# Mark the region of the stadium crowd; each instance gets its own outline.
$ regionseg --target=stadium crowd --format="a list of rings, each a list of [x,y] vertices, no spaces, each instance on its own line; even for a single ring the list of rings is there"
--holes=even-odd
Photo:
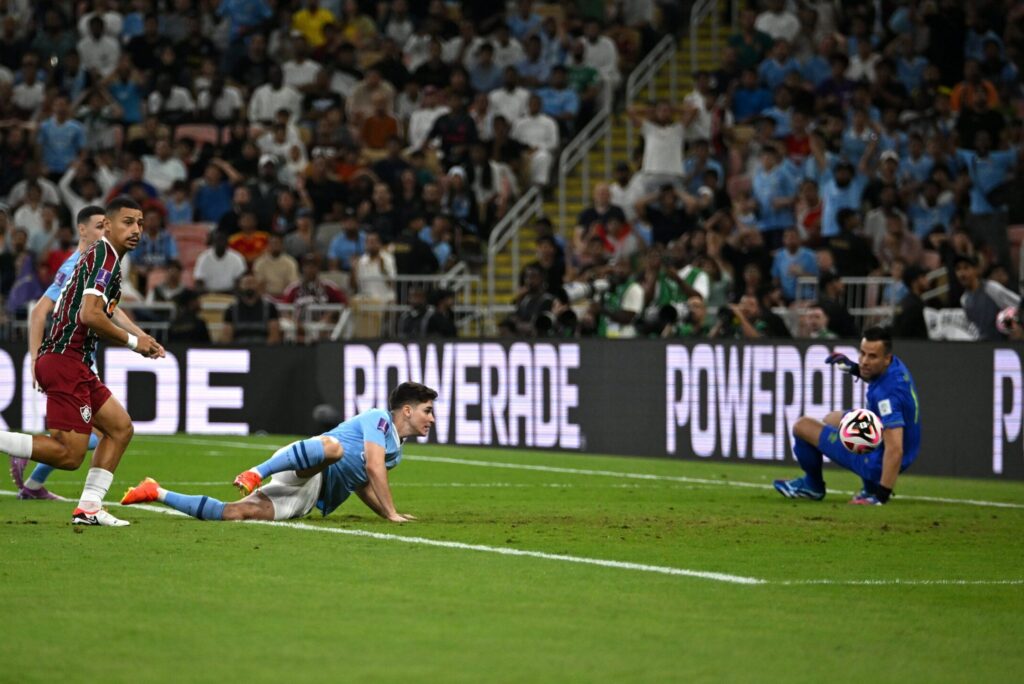
[[[695,74],[695,88],[677,103],[660,102],[626,112],[642,128],[643,146],[631,163],[619,162],[611,184],[598,184],[572,235],[557,235],[542,221],[537,260],[524,271],[514,314],[503,323],[506,334],[719,337],[856,337],[874,309],[895,308],[894,331],[897,336],[927,338],[924,294],[930,308],[959,307],[980,339],[1019,338],[1019,246],[1024,218],[1017,165],[1022,140],[1019,60],[1024,42],[1024,4],[1017,2],[900,1],[883,3],[767,0],[740,12],[739,30],[728,38],[719,69]]]
[[[12,0],[0,3],[0,291],[6,321],[20,321],[76,245],[75,216],[81,208],[124,193],[135,198],[145,209],[145,236],[127,260],[126,300],[172,300],[178,311],[171,339],[206,339],[196,301],[220,292],[235,295],[220,340],[276,339],[277,305],[310,302],[324,304],[395,299],[394,275],[437,275],[461,260],[476,267],[489,232],[527,185],[548,186],[559,148],[621,81],[621,75],[658,36],[653,25],[655,2],[537,4],[524,0],[500,8],[484,3],[401,0],[150,0],[34,3]],[[429,293],[443,314],[445,291]],[[450,319],[422,329],[451,331]],[[662,16],[672,18],[676,3],[667,3]]]
[[[0,289],[6,321],[20,320],[76,245],[75,214],[84,206],[127,193],[145,208],[145,236],[127,263],[126,299],[173,303],[172,340],[209,340],[201,301],[230,294],[217,341],[280,340],[279,309],[394,301],[394,276],[432,276],[460,262],[477,267],[490,230],[529,184],[548,188],[558,152],[666,29],[682,27],[683,3],[657,0],[486,3],[398,0],[371,3],[352,0],[95,0],[90,3],[6,1],[0,4]],[[1015,2],[769,0],[740,12],[740,30],[728,38],[718,70],[695,74],[695,88],[678,103],[628,108],[644,142],[632,159],[619,161],[613,183],[598,185],[571,233],[538,221],[538,260],[527,268],[504,331],[514,335],[697,336],[855,336],[842,278],[877,275],[895,280],[872,293],[878,301],[898,302],[897,334],[923,337],[926,273],[948,269],[947,305],[961,307],[984,339],[1020,334],[1015,315],[995,323],[999,311],[1018,302],[1017,254],[1008,225],[1022,220],[1014,171],[1021,146],[1019,60],[1024,34],[1024,5]],[[417,290],[398,295],[412,306],[400,327],[407,334],[454,334],[450,292]]]

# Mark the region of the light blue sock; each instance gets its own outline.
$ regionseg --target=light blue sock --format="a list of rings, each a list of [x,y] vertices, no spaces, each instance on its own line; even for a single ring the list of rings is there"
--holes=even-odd
[[[823,460],[822,453],[815,447],[795,436],[794,441],[793,452],[801,467],[806,473],[809,484],[823,490],[825,486],[822,474],[822,466]]]
[[[54,470],[54,468],[48,465],[40,463],[37,463],[26,483],[30,481],[37,483],[41,485],[46,482],[47,479]]]
[[[55,469],[47,464],[37,463],[28,479],[40,485],[44,484],[49,476]],[[99,442],[99,437],[94,433],[90,435],[88,446],[88,450],[94,450]]]
[[[222,520],[225,504],[217,499],[200,495],[185,495],[168,491],[163,499],[163,503],[176,510],[201,520]]]
[[[323,442],[318,437],[294,442],[281,448],[268,460],[254,468],[264,479],[278,472],[307,469],[322,463],[325,458]]]

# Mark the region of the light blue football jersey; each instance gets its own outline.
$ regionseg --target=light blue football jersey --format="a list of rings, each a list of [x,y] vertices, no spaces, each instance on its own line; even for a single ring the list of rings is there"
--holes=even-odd
[[[390,470],[399,464],[402,458],[402,443],[398,436],[389,411],[374,408],[357,415],[324,434],[338,440],[343,448],[343,458],[332,464],[324,472],[324,484],[317,506],[325,516],[343,503],[353,491],[367,484],[368,480],[365,457],[365,443],[369,442],[383,447],[385,451],[385,467]]]

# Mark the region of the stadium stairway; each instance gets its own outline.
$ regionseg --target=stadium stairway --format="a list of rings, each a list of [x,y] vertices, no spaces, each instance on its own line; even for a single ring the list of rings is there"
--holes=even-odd
[[[566,225],[558,225],[558,198],[554,193],[544,201],[544,215],[552,220],[556,234],[569,238],[578,215],[590,202],[590,198],[583,195],[582,163],[568,176],[566,184]],[[497,256],[495,264],[495,304],[510,304],[515,293],[517,276],[513,271],[511,250],[506,250]],[[689,40],[688,36],[679,43],[676,53],[677,95],[675,100],[680,101],[692,88],[693,80],[690,59]],[[630,158],[627,146],[626,119],[624,114],[618,112],[613,118],[611,160],[613,165]],[[699,30],[698,51],[698,68],[713,70],[717,65],[714,54],[714,45],[709,27],[705,26]],[[535,260],[535,232],[531,223],[520,227],[520,267]],[[655,76],[655,88],[656,98],[671,99],[670,68],[667,62]],[[605,171],[603,144],[598,144],[589,152],[592,181],[603,179]],[[634,136],[634,144],[638,144],[638,139]]]

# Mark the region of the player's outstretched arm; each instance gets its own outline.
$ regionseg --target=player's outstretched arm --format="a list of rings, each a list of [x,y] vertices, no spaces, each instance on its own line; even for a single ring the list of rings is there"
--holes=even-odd
[[[114,312],[113,319],[114,323],[122,329],[140,338],[148,335],[144,330],[140,328],[128,314],[120,308],[116,308]],[[157,344],[160,352],[153,356],[160,357],[166,356],[162,345]]]
[[[384,447],[369,441],[364,442],[366,469],[369,482],[366,488],[370,490],[379,509],[375,509],[381,516],[392,522],[405,522],[410,519],[399,514],[394,505],[388,482]],[[360,497],[367,501],[361,493]],[[368,504],[373,509],[373,505]]]
[[[885,503],[895,486],[899,474],[903,456],[903,427],[884,428],[883,433],[884,447],[882,473],[880,483],[882,489],[878,497],[881,503]]]

